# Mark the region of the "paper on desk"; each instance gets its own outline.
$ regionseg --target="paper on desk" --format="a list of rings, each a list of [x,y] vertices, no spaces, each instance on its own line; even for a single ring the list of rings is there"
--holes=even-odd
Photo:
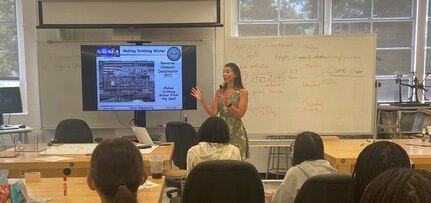
[[[150,154],[159,146],[152,146],[151,148],[143,149],[139,149],[142,155],[143,154]]]
[[[63,144],[59,146],[55,146],[47,148],[45,151],[38,153],[40,154],[44,154],[49,155],[47,154],[56,155],[67,155],[71,154],[84,155],[90,154],[90,156],[97,145],[97,143],[82,143],[80,144]]]
[[[49,157],[37,158],[36,159],[36,160],[45,161],[51,162],[55,162],[65,160],[69,160],[74,158],[67,157],[55,156],[47,156]]]
[[[56,146],[48,148],[44,151],[39,153],[39,154],[48,155],[67,155],[71,154],[84,155],[91,155],[93,151],[97,145],[97,143],[92,143],[90,144],[87,143],[83,144],[64,144],[60,146]],[[150,148],[144,149],[140,149],[141,154],[150,154],[159,146],[153,146]]]
[[[148,180],[146,182],[138,188],[139,189],[151,188],[159,186],[159,184],[152,182]]]

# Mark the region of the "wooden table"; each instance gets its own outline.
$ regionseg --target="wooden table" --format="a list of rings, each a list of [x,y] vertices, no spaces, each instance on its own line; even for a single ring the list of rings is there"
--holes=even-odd
[[[51,199],[49,202],[57,203],[58,202],[72,202],[89,203],[100,202],[100,198],[95,190],[94,192],[87,187],[86,177],[73,177],[69,178],[67,182],[68,192],[68,196],[66,197],[63,196],[63,179],[59,177],[57,178],[42,178],[40,182],[30,183],[26,183],[27,190],[30,197],[36,199],[51,197]],[[155,183],[159,184],[159,186],[150,188],[146,188],[138,190],[138,198],[139,202],[152,203],[162,203],[162,198],[163,190],[165,182],[165,178],[163,177],[160,179],[152,179],[150,175],[149,180]]]
[[[63,169],[67,168],[71,169],[72,172],[70,176],[73,177],[83,177],[87,176],[90,166],[90,162],[91,156],[81,155],[60,155],[58,156],[73,158],[73,159],[54,162],[36,160],[34,159],[53,155],[42,155],[36,152],[20,152],[18,156],[11,158],[0,158],[0,169],[9,169],[9,177],[14,178],[18,178],[23,177],[23,172],[37,171],[41,172],[42,177],[63,177]],[[153,155],[159,155],[163,156],[164,160],[164,165],[168,167],[171,163],[174,146],[171,142],[170,145],[164,146],[159,146],[150,154],[143,154],[144,163],[145,167],[150,167],[149,157]]]
[[[349,174],[353,173],[354,165],[359,154],[367,145],[372,144],[365,139],[344,139],[337,141],[324,141],[325,152],[324,156],[331,164],[331,165],[337,169],[339,173]],[[423,142],[419,139],[395,139],[389,140],[398,144],[405,149],[416,168],[431,171],[431,143],[427,141]],[[429,145],[427,146],[421,146],[419,145]]]

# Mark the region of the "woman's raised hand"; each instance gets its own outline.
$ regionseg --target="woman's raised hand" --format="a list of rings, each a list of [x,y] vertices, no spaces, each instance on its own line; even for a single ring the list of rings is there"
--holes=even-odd
[[[222,101],[223,101],[224,106],[228,106],[229,104],[228,100],[226,96],[224,94],[220,93],[219,95],[219,99]]]
[[[203,92],[199,89],[196,87],[192,87],[191,91],[191,95],[194,96],[197,100],[201,101],[204,97],[203,96]]]

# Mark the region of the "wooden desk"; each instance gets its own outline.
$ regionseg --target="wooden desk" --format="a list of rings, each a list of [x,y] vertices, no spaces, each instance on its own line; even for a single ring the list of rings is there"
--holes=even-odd
[[[249,139],[249,141],[248,142],[250,147],[291,147],[292,143],[293,145],[295,141],[295,139]],[[322,140],[325,141],[330,141],[339,140],[339,137],[335,136],[321,136]]]
[[[353,173],[354,165],[359,154],[367,145],[372,144],[365,139],[344,139],[337,141],[324,141],[325,154],[324,155],[325,159],[329,161],[333,167],[337,169],[339,173],[349,174]],[[420,145],[426,144],[431,145],[431,142],[423,142],[419,139],[394,139],[389,141],[395,142],[405,149],[416,168],[431,171],[431,147],[415,146],[409,145],[407,144]]]
[[[53,162],[43,161],[34,159],[53,155],[42,155],[35,152],[20,152],[18,156],[13,158],[0,158],[0,163],[1,169],[9,169],[9,177],[13,178],[17,178],[22,177],[23,172],[32,171],[37,171],[41,172],[42,177],[63,177],[63,168],[70,168],[72,172],[70,176],[73,177],[83,177],[87,176],[90,166],[90,162],[91,156],[79,155],[60,155],[58,156],[73,158],[73,159],[61,161]],[[150,154],[144,154],[142,155],[144,162],[145,167],[150,167],[149,158],[152,155],[162,155],[165,161],[164,165],[168,167],[171,163],[174,146],[173,143],[167,146],[159,146]]]
[[[63,179],[59,177],[57,178],[42,178],[41,182],[31,183],[26,183],[27,190],[30,197],[34,199],[51,197],[52,198],[49,202],[57,203],[60,202],[79,202],[83,203],[87,202],[89,203],[100,202],[100,198],[95,190],[94,192],[87,187],[86,177],[75,177],[69,178],[67,182],[68,192],[68,196],[66,197],[63,196]],[[152,203],[162,203],[162,197],[165,180],[163,176],[161,179],[152,179],[150,175],[149,180],[152,182],[159,184],[159,186],[151,188],[147,188],[138,190],[138,198],[139,202]]]
[[[252,147],[289,147],[294,143],[295,139],[249,139],[249,146]]]

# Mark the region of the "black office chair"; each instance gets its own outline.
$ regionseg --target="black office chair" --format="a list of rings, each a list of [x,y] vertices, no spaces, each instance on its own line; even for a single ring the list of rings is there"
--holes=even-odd
[[[252,203],[265,203],[264,188],[258,172],[254,166],[248,162],[235,160],[212,160],[203,162],[196,165],[189,174],[186,180],[182,197],[181,198],[181,203]]]
[[[56,128],[55,134],[55,138],[51,141],[54,143],[93,143],[93,137],[92,132],[90,128],[86,122],[80,119],[66,119],[59,122]]]
[[[294,203],[335,203],[333,202],[342,203],[349,203],[353,201],[351,196],[350,189],[351,175],[343,174],[325,174],[321,175],[314,176],[305,181],[298,193],[295,199]]]
[[[165,131],[166,141],[175,143],[173,154],[173,158],[172,158],[174,165],[180,169],[172,169],[164,170],[163,174],[167,180],[166,185],[170,187],[176,187],[177,189],[167,191],[167,195],[170,199],[172,197],[172,193],[177,192],[177,196],[181,196],[181,192],[183,184],[183,180],[187,177],[187,171],[186,169],[187,165],[186,161],[187,153],[190,148],[198,143],[197,134],[196,130],[189,123],[177,121],[172,121],[167,123]]]

